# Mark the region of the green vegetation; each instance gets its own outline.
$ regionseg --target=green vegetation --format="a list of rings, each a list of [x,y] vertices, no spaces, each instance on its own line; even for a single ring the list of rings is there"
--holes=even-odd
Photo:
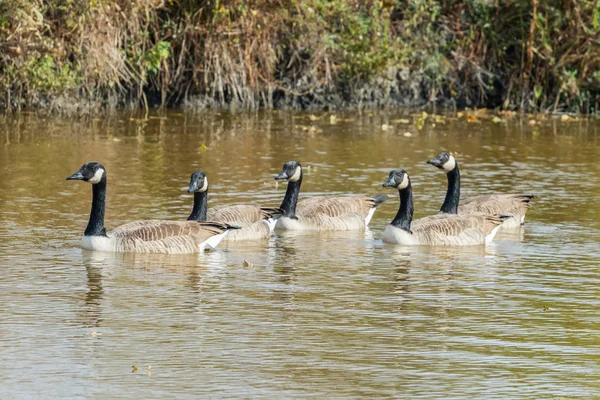
[[[536,112],[561,111],[598,112],[600,103],[600,0],[338,0],[273,0],[0,0],[0,108],[11,110],[26,107],[106,106],[188,104],[195,107],[238,107],[335,108],[347,106],[426,105],[499,108]]]

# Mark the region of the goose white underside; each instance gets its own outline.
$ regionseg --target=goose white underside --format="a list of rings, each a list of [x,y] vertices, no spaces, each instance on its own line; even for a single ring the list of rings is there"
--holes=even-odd
[[[275,227],[279,229],[294,230],[311,230],[311,228],[303,224],[298,220],[283,216],[282,216],[276,220]]]
[[[110,236],[88,236],[84,235],[81,240],[81,247],[86,250],[106,252],[124,252],[119,249],[119,244],[116,239],[117,238]],[[209,249],[215,249],[223,239],[230,231],[226,231],[224,232],[213,236],[201,243],[198,249],[199,252]],[[176,251],[169,251],[172,253],[179,253]]]
[[[81,240],[81,247],[86,250],[95,251],[111,252],[115,252],[115,247],[116,249],[114,238],[103,236],[88,236],[84,235]]]
[[[383,240],[390,243],[394,243],[413,246],[414,245],[420,245],[414,236],[414,235],[402,229],[394,227],[393,225],[388,225],[384,231],[383,236]]]
[[[285,217],[278,218],[276,224],[276,229],[286,230],[307,231],[349,231],[362,230],[366,229],[365,220],[363,217],[358,214],[349,214],[342,218],[339,217],[319,216],[312,218],[304,218],[300,216],[296,219]]]
[[[420,243],[417,236],[402,229],[396,227],[392,225],[388,225],[384,231],[382,240],[386,242],[400,244],[408,246],[426,245],[439,246],[468,246],[490,244],[500,228],[500,226],[495,227],[485,238],[483,242],[481,236],[477,235],[475,231],[469,232],[466,231],[459,236],[445,238],[445,240],[435,244],[426,244]],[[479,236],[479,241],[475,238]]]

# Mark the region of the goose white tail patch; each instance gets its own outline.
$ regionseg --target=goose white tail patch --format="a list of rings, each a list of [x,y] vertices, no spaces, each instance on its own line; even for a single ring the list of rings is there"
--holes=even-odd
[[[223,239],[228,233],[230,231],[225,231],[225,232],[213,236],[208,239],[201,244],[200,249],[201,251],[209,249],[213,249],[216,248]]]
[[[369,211],[366,217],[365,218],[365,225],[368,225],[373,216],[376,209],[375,207],[372,207]]]
[[[101,168],[99,168],[95,173],[93,177],[88,180],[88,182],[92,184],[96,184],[100,182],[105,172],[105,170]]]
[[[502,225],[499,225],[492,230],[490,234],[488,234],[485,238],[485,244],[487,245],[491,243],[496,235],[501,226]]]
[[[274,231],[277,221],[276,219],[272,218],[268,218],[265,222],[267,223],[270,233],[271,233]]]
[[[524,216],[520,216],[516,215],[504,221],[501,225],[502,230],[512,230],[519,229],[523,223],[519,221],[524,220]]]

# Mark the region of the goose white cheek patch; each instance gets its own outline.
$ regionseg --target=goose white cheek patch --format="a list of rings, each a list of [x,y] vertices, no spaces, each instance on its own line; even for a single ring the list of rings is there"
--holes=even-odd
[[[408,176],[405,174],[401,183],[398,187],[399,190],[404,189],[408,187],[409,181]]]
[[[100,182],[105,172],[104,169],[100,168],[101,169],[98,169],[92,178],[88,180],[89,183],[96,184]]]
[[[208,181],[206,177],[205,176],[203,186],[197,191],[201,192],[205,192],[208,188]]]
[[[299,166],[297,166],[294,174],[289,179],[290,182],[295,182],[299,180],[301,176],[301,167]]]
[[[453,156],[450,156],[447,162],[442,165],[442,167],[445,172],[449,172],[453,170],[455,168],[456,164],[456,162]]]

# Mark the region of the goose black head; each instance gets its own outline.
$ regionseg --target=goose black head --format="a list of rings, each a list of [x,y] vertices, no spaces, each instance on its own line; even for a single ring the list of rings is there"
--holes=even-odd
[[[282,172],[275,176],[275,180],[285,179],[291,182],[296,182],[301,178],[302,174],[302,167],[298,162],[294,161],[288,161],[283,165]]]
[[[432,159],[427,161],[427,163],[437,167],[447,173],[455,169],[456,167],[456,161],[453,156],[446,152],[442,152]]]
[[[406,171],[402,169],[395,169],[397,170],[392,170],[389,174],[388,180],[381,185],[384,187],[393,187],[400,191],[407,188],[410,183],[410,179]]]
[[[93,184],[97,184],[106,179],[106,172],[104,167],[102,164],[95,162],[88,162],[83,165],[77,172],[66,178],[66,180],[82,180],[89,183]]]
[[[190,180],[189,188],[186,190],[190,193],[195,192],[206,192],[209,186],[207,178],[203,171],[197,171],[192,174]]]

